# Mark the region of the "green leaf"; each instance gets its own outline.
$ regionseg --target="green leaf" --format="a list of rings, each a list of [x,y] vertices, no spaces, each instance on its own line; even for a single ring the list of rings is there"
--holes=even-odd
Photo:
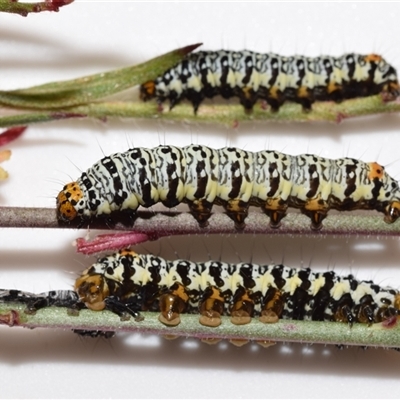
[[[152,80],[182,60],[185,55],[197,48],[201,44],[195,44],[178,49],[136,66],[132,66],[112,71],[61,82],[54,82],[29,88],[9,91],[0,91],[0,105],[17,108],[44,109],[52,109],[75,106],[89,103],[101,98],[112,95],[149,80]]]

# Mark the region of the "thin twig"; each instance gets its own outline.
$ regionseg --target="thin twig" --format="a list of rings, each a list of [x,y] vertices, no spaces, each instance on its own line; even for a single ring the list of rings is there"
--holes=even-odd
[[[291,103],[284,104],[277,113],[256,106],[252,113],[246,113],[241,105],[232,103],[228,104],[202,104],[195,115],[192,106],[187,103],[182,103],[170,110],[167,104],[161,111],[154,102],[141,103],[137,101],[133,102],[125,101],[101,102],[91,103],[79,106],[66,108],[53,108],[49,110],[23,112],[15,115],[0,117],[0,127],[30,124],[70,118],[93,118],[102,119],[110,117],[156,119],[175,121],[206,122],[213,122],[231,126],[241,122],[251,121],[292,122],[300,122],[321,121],[339,123],[345,119],[369,115],[393,113],[400,112],[400,102],[396,101],[390,102],[383,102],[381,95],[348,100],[339,104],[331,102],[314,102],[312,111],[308,113],[303,112],[300,105]]]
[[[199,315],[181,314],[181,324],[175,327],[167,327],[158,321],[158,313],[142,312],[144,320],[140,322],[130,321],[122,321],[114,314],[108,311],[96,312],[88,310],[81,310],[79,316],[68,316],[65,308],[50,307],[40,310],[34,315],[24,314],[24,305],[4,303],[0,305],[0,323],[16,327],[70,329],[150,333],[170,336],[194,337],[200,339],[227,339],[236,341],[236,344],[245,344],[248,340],[261,342],[267,345],[276,342],[292,342],[355,345],[384,347],[388,348],[392,347],[396,348],[400,347],[400,327],[395,317],[390,322],[376,323],[369,327],[365,324],[355,324],[351,326],[344,323],[284,320],[271,324],[264,324],[254,318],[249,324],[237,326],[231,323],[229,317],[221,317],[222,323],[219,327],[211,328],[199,324]]]
[[[260,212],[250,212],[244,229],[240,231],[235,229],[233,221],[224,213],[215,213],[210,217],[208,226],[201,228],[190,213],[168,212],[154,212],[146,210],[137,212],[133,226],[126,226],[119,222],[111,227],[109,222],[99,221],[90,223],[90,229],[108,229],[139,232],[158,237],[170,235],[205,234],[227,234],[244,233],[251,234],[306,235],[314,237],[318,235],[325,236],[329,235],[344,236],[356,235],[360,236],[400,236],[400,221],[393,224],[385,224],[382,215],[369,211],[369,215],[343,212],[339,214],[330,213],[324,221],[322,229],[318,231],[310,229],[310,221],[308,217],[299,213],[291,212],[282,220],[281,227],[277,229],[269,227],[269,217]],[[78,223],[65,224],[61,223],[57,220],[55,209],[45,208],[0,207],[0,227],[7,228],[67,228],[78,229]]]
[[[0,0],[0,12],[5,12],[9,13],[18,14],[22,16],[26,16],[31,13],[37,13],[45,11],[49,11],[58,12],[60,7],[70,4],[75,0],[49,0],[42,2],[19,2],[15,0]]]

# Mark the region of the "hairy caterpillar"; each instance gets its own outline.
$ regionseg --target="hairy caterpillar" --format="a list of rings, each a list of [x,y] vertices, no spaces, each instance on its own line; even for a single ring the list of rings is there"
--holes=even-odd
[[[375,54],[361,55],[352,53],[337,57],[326,56],[316,57],[293,56],[285,57],[270,53],[262,54],[249,51],[222,51],[203,51],[187,55],[184,60],[154,80],[142,84],[140,88],[140,98],[145,101],[155,97],[160,104],[165,100],[169,100],[171,108],[185,98],[192,102],[195,113],[204,98],[211,98],[217,95],[227,98],[238,96],[246,111],[250,111],[257,100],[262,99],[268,103],[273,111],[278,111],[281,105],[287,100],[300,103],[305,110],[310,110],[314,101],[339,101],[352,98],[369,96],[383,92],[388,100],[392,100],[400,94],[400,88],[395,68],[389,64],[380,56]]]
[[[249,323],[253,317],[258,316],[261,322],[273,323],[282,318],[286,319],[347,322],[351,324],[356,322],[370,324],[387,320],[399,314],[400,304],[400,294],[397,290],[381,287],[370,281],[358,281],[352,275],[341,277],[332,272],[313,272],[309,269],[291,268],[281,265],[230,264],[217,261],[198,263],[184,260],[168,261],[154,255],[139,255],[130,250],[124,250],[102,258],[82,273],[75,283],[75,288],[81,300],[89,309],[96,310],[108,309],[120,315],[127,313],[137,317],[139,311],[160,311],[159,320],[167,326],[179,325],[181,313],[200,313],[199,322],[206,326],[217,327],[221,322],[221,315],[230,315],[232,323],[240,325]]]
[[[355,159],[347,158],[333,160],[307,154],[292,156],[274,151],[251,152],[234,148],[224,148],[216,150],[200,145],[191,145],[186,147],[160,146],[154,149],[134,148],[124,153],[116,153],[97,162],[74,182],[65,185],[57,198],[57,216],[61,221],[84,220],[122,210],[134,211],[140,206],[149,207],[160,201],[167,207],[174,207],[182,202],[188,203],[192,215],[203,226],[211,214],[213,204],[222,205],[235,223],[238,229],[242,229],[250,205],[258,206],[269,216],[271,227],[278,227],[289,206],[297,208],[310,217],[312,228],[319,229],[330,208],[342,211],[361,209],[369,209],[383,212],[385,222],[392,223],[400,216],[400,192],[398,183],[385,172],[384,168],[375,162],[367,163]]]

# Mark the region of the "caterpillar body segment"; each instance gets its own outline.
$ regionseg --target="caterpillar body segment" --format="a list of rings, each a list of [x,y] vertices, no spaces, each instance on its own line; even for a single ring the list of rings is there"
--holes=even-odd
[[[86,171],[77,181],[65,185],[57,198],[57,215],[61,221],[87,220],[125,210],[133,212],[140,206],[149,207],[159,202],[168,207],[174,207],[182,202],[187,203],[193,215],[201,225],[205,225],[211,214],[213,204],[222,205],[238,229],[243,229],[250,205],[260,207],[270,218],[271,227],[278,227],[289,207],[297,208],[310,217],[312,228],[318,229],[330,209],[345,211],[360,209],[376,210],[385,214],[384,220],[388,223],[396,221],[400,212],[400,192],[398,182],[389,176],[382,166],[374,162],[368,163],[350,158],[332,160],[308,154],[292,156],[270,150],[252,152],[230,147],[215,150],[201,145],[191,145],[186,147],[162,146],[153,149],[135,148],[103,158]]]
[[[221,315],[229,315],[232,323],[239,325],[248,324],[252,318],[257,318],[264,323],[274,323],[282,319],[328,321],[371,324],[387,320],[399,314],[400,302],[400,295],[397,290],[381,287],[370,281],[360,281],[351,276],[339,276],[332,271],[324,272],[313,272],[309,269],[291,268],[282,265],[230,264],[217,261],[198,263],[184,260],[168,261],[152,255],[139,255],[130,250],[124,250],[102,258],[83,272],[76,282],[75,287],[80,299],[88,308],[96,311],[107,308],[104,301],[110,296],[122,307],[135,308],[142,311],[160,311],[159,319],[164,325],[173,326],[179,325],[181,313],[199,313],[199,323],[207,326],[214,327],[221,325]]]
[[[63,307],[74,308],[79,302],[79,298],[76,292],[72,290],[54,290],[37,294],[18,290],[14,290],[0,289],[0,303],[20,303],[26,305],[25,313],[30,314],[34,314],[40,309],[53,306],[58,307]]]
[[[363,55],[351,53],[338,57],[324,56],[316,57],[294,56],[286,57],[271,53],[263,54],[250,51],[203,51],[187,55],[185,59],[153,81],[149,81],[141,85],[140,98],[145,101],[156,97],[159,105],[168,99],[171,108],[185,98],[192,102],[195,113],[203,99],[220,95],[225,98],[237,96],[247,112],[251,110],[258,99],[266,100],[273,111],[277,111],[286,100],[300,103],[305,110],[310,110],[314,101],[339,101],[352,98],[369,96],[381,93],[385,95],[386,100],[392,100],[400,94],[400,88],[395,68],[389,64],[380,56],[375,54]]]

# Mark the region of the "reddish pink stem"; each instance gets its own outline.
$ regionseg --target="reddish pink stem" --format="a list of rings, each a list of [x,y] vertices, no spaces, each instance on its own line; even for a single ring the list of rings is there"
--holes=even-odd
[[[146,234],[138,232],[127,232],[110,234],[106,234],[98,235],[95,239],[88,241],[83,238],[78,238],[76,241],[77,252],[84,254],[89,255],[105,251],[112,251],[121,249],[137,244],[145,242],[149,240],[154,240],[164,235],[152,234]]]
[[[7,144],[15,140],[24,133],[24,132],[27,128],[27,126],[20,126],[18,127],[13,127],[8,129],[1,133],[0,134],[0,146],[6,145]]]

